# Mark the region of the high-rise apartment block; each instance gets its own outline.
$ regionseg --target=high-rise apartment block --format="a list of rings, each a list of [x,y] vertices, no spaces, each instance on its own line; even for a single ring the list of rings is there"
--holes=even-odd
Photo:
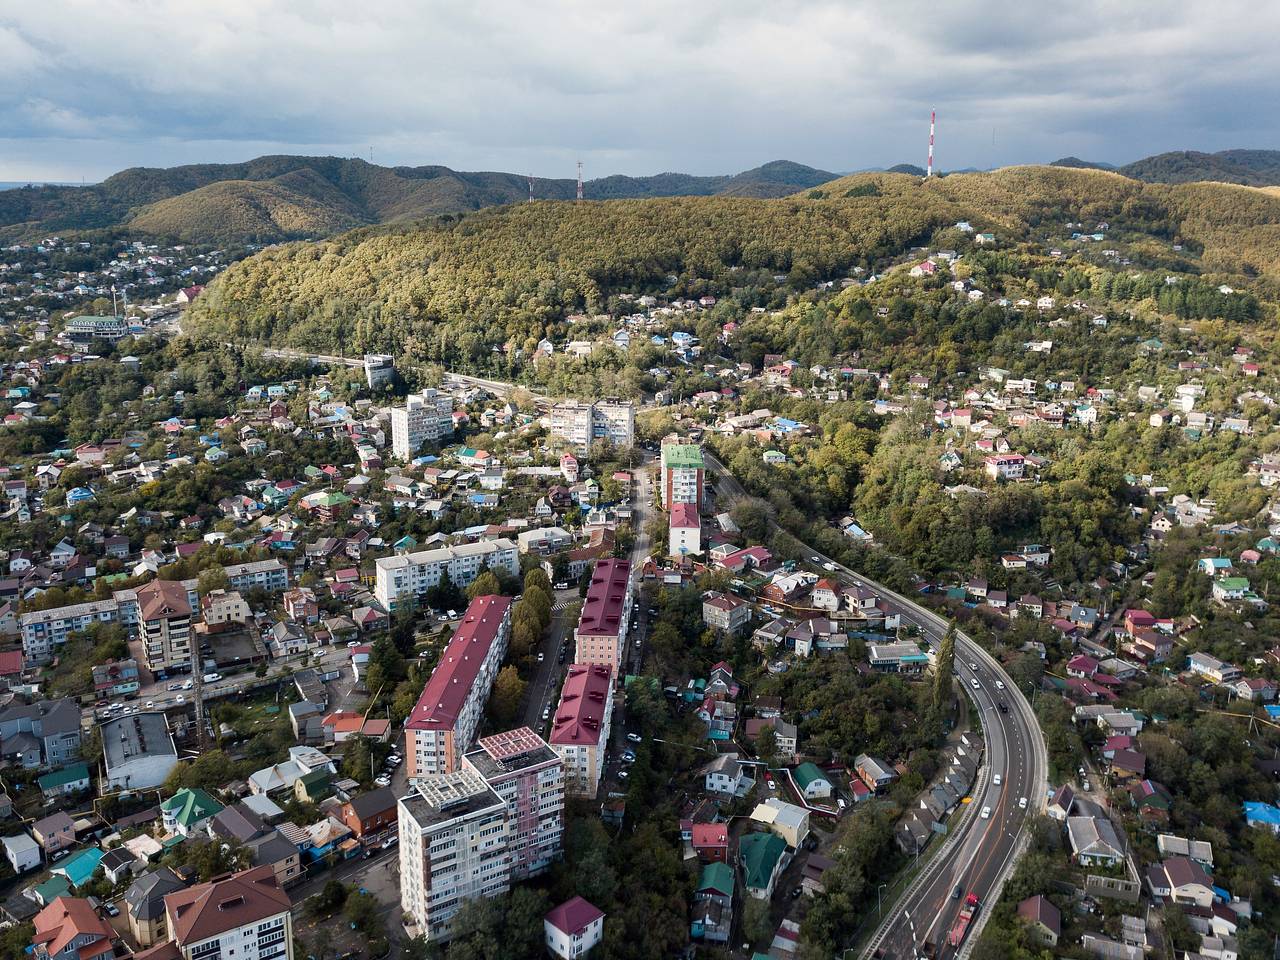
[[[595,565],[574,634],[576,647],[574,661],[581,664],[600,664],[608,666],[616,677],[620,675],[633,596],[630,560],[601,559]]]
[[[575,664],[570,666],[554,716],[550,746],[564,761],[566,794],[594,797],[598,789],[607,749],[613,704],[613,672],[608,666],[596,664]]]
[[[691,504],[696,507],[702,505],[704,489],[704,465],[702,449],[700,445],[669,438],[662,442],[660,457],[660,492],[662,505],[669,510],[676,504]]]
[[[453,400],[449,394],[429,388],[418,394],[411,394],[406,397],[405,406],[391,408],[390,413],[393,455],[406,462],[417,456],[424,443],[437,443],[443,437],[453,435]]]
[[[555,404],[552,408],[550,416],[550,434],[568,440],[580,453],[587,453],[593,441],[606,439],[619,447],[628,447],[634,444],[634,405],[630,401],[613,398],[606,398],[591,402],[571,400]]]
[[[428,776],[453,772],[459,768],[463,754],[471,745],[482,720],[484,708],[506,652],[510,631],[512,600],[499,596],[481,596],[472,601],[405,723],[405,745],[408,777],[412,781]]]
[[[504,894],[510,887],[508,803],[473,769],[462,769],[451,773],[429,777],[417,783],[411,793],[398,801],[401,907],[413,919],[418,934],[431,941],[447,941],[452,935],[452,920],[465,901]]]
[[[545,873],[561,856],[563,833],[565,784],[563,759],[528,726],[479,739],[476,749],[464,755],[463,766],[476,772],[503,798],[508,807],[510,877],[513,882]]]

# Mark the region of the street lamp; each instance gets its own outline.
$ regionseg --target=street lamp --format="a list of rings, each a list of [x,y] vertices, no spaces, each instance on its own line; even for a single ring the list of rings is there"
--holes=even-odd
[[[878,917],[882,915],[881,891],[887,887],[888,883],[881,883],[877,889],[877,899]]]

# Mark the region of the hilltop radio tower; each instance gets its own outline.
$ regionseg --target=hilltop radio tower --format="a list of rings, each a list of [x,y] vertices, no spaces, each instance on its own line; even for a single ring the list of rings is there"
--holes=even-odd
[[[532,202],[534,198],[533,194],[534,188],[534,179],[531,174],[528,177],[528,201]]]
[[[931,178],[934,159],[934,149],[936,110],[931,109],[928,156],[926,178]]]
[[[577,186],[576,197],[577,201],[581,201],[585,198],[583,196],[582,162],[578,160],[577,165],[578,176],[577,177]]]

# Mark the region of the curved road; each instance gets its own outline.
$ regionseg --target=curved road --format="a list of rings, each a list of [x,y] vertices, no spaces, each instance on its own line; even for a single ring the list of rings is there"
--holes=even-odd
[[[862,956],[898,960],[923,956],[946,957],[965,956],[1022,848],[1022,831],[1030,814],[1043,806],[1047,789],[1047,750],[1031,707],[993,657],[963,633],[957,632],[955,667],[962,686],[981,713],[986,753],[969,805],[961,806],[948,822],[951,833],[882,922]],[[892,611],[899,614],[903,623],[916,626],[936,649],[949,623],[924,607],[806,546],[806,559],[844,582],[873,588]],[[983,904],[963,943],[953,948],[947,944],[947,935],[957,920],[963,900],[952,895],[958,886],[963,894],[976,893]],[[745,495],[741,485],[713,455],[704,451],[705,460],[718,473],[717,493],[730,499]]]

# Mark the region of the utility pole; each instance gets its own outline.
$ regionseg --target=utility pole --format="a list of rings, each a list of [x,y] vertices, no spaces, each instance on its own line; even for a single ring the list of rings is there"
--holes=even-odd
[[[197,749],[202,756],[208,749],[208,739],[206,727],[203,693],[203,673],[200,658],[200,644],[198,636],[193,635],[190,640],[192,652],[191,657],[191,666],[193,682],[193,699],[195,710],[196,736]]]

